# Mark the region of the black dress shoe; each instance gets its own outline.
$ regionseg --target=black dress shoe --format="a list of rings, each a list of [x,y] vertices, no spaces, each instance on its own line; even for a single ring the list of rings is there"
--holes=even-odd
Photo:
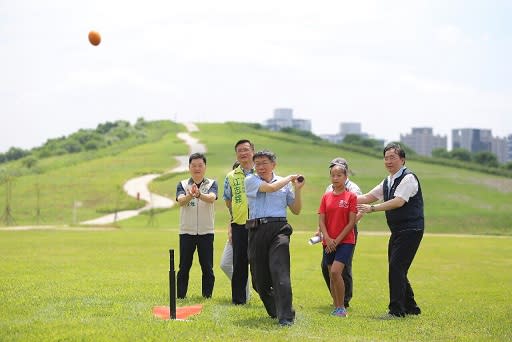
[[[409,315],[420,315],[421,313],[421,309],[418,307],[412,307],[414,308],[409,308],[406,310],[406,314]]]
[[[388,320],[397,319],[405,317],[405,313],[395,312],[388,312],[388,313],[380,317],[380,319],[384,320]]]
[[[284,327],[288,326],[292,326],[293,325],[293,321],[284,319],[283,319],[279,320],[279,322],[280,326]]]

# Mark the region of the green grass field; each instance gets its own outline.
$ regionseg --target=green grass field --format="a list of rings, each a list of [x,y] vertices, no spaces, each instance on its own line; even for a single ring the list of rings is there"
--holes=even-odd
[[[292,280],[297,321],[293,327],[283,329],[266,316],[262,303],[254,292],[250,304],[242,307],[230,305],[230,284],[218,266],[226,237],[227,211],[221,198],[216,203],[215,271],[217,278],[213,299],[205,300],[200,297],[200,268],[196,261],[192,270],[188,299],[178,302],[179,306],[204,303],[203,313],[186,322],[160,320],[152,316],[152,307],[168,304],[168,249],[178,249],[178,208],[160,211],[154,216],[143,215],[117,223],[115,227],[80,227],[73,224],[73,202],[79,200],[84,204],[77,212],[77,221],[93,219],[113,210],[141,207],[145,204],[128,197],[120,189],[128,179],[149,173],[162,173],[176,166],[175,156],[188,154],[188,148],[175,134],[186,129],[174,123],[158,123],[155,138],[144,144],[90,153],[55,157],[39,161],[39,173],[22,170],[13,179],[9,210],[17,226],[35,226],[29,230],[0,229],[1,266],[0,279],[0,341],[113,340],[131,341],[136,340],[235,340],[240,341],[283,340],[379,340],[451,341],[512,340],[512,305],[510,301],[512,247],[512,179],[409,160],[407,164],[420,178],[425,201],[426,234],[410,273],[410,279],[424,314],[397,321],[385,321],[378,319],[386,310],[388,298],[386,253],[387,229],[383,213],[367,214],[359,225],[361,233],[354,262],[355,293],[347,320],[329,317],[331,301],[319,269],[321,251],[319,246],[309,246],[306,241],[316,229],[319,200],[328,182],[328,162],[337,155],[347,158],[354,174],[350,178],[367,192],[386,175],[382,159],[344,150],[337,146],[289,134],[267,131],[236,123],[198,125],[201,131],[191,134],[207,146],[207,176],[218,181],[221,195],[223,178],[234,161],[234,141],[243,138],[254,140],[257,150],[269,148],[278,154],[277,174],[302,173],[307,177],[300,216],[288,215],[295,232],[292,238]],[[187,173],[162,176],[150,184],[152,191],[174,199],[177,181],[187,177]],[[0,215],[4,218],[7,207],[6,185],[0,185]],[[1,171],[18,169],[19,163],[3,165]],[[43,229],[46,225],[57,228]]]
[[[263,306],[254,290],[249,306],[234,306],[230,304],[230,284],[218,266],[226,235],[225,231],[217,232],[215,244],[216,282],[213,298],[208,300],[200,298],[200,269],[196,259],[192,269],[188,299],[178,301],[178,306],[203,303],[203,312],[187,321],[164,321],[152,316],[152,307],[168,304],[168,248],[178,248],[178,232],[173,229],[113,229],[97,230],[72,228],[68,230],[39,230],[17,231],[0,230],[0,247],[2,251],[2,270],[0,280],[0,341],[90,341],[129,341],[140,340],[169,341],[226,340],[247,341],[278,340],[390,341],[394,340],[425,341],[510,340],[512,336],[512,307],[510,299],[512,257],[512,239],[508,237],[454,236],[426,235],[410,272],[410,279],[424,313],[420,316],[391,321],[379,320],[379,316],[385,313],[388,298],[386,252],[387,235],[361,233],[353,265],[355,293],[347,320],[330,316],[331,302],[319,269],[321,247],[307,245],[308,232],[296,232],[291,236],[292,282],[297,320],[293,327],[280,328],[276,321],[267,317]]]

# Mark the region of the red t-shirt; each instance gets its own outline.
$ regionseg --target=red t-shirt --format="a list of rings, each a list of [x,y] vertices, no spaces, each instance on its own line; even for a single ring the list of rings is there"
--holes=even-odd
[[[328,234],[331,238],[336,238],[342,231],[349,222],[349,216],[350,212],[357,213],[357,195],[349,191],[345,190],[340,194],[336,194],[332,191],[328,191],[323,195],[318,212],[321,214],[325,214],[325,223]],[[340,243],[355,244],[355,236],[353,228]],[[323,242],[323,243],[325,247],[325,242]]]

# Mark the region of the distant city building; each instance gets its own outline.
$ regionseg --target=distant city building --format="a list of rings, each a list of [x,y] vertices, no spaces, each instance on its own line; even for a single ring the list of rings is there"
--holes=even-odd
[[[362,132],[361,123],[357,122],[342,122],[339,126],[339,132],[335,134],[324,134],[320,136],[323,139],[336,144],[342,143],[344,139],[347,135],[359,135],[361,138],[368,139],[369,135],[366,133]],[[382,143],[382,146],[384,146],[384,140],[376,140]]]
[[[512,134],[509,134],[507,138],[507,147],[508,145],[507,152],[507,162],[512,161]]]
[[[356,122],[342,122],[344,123],[340,123],[340,127],[339,132],[342,135],[354,134],[357,135],[362,135],[361,124],[362,123]]]
[[[278,131],[284,128],[292,128],[300,130],[307,131],[311,132],[311,120],[303,119],[293,119],[293,109],[289,108],[278,108],[274,110],[274,117],[266,120],[264,126],[271,130]]]
[[[467,128],[463,129],[452,129],[452,149],[460,148],[465,149],[473,153],[481,152],[483,151],[492,152],[492,134],[490,129],[478,129]]]
[[[328,141],[331,143],[338,144],[342,142],[343,138],[339,133],[337,134],[324,134],[320,135],[320,138],[324,140]]]
[[[275,109],[274,110],[274,117],[275,119],[286,120],[292,120],[293,118],[293,109],[291,108],[277,108]]]
[[[293,119],[292,122],[292,127],[299,130],[308,131],[310,132],[311,130],[311,120],[305,119]]]
[[[361,125],[361,123],[357,122],[344,122],[340,123],[340,130],[338,134],[340,137],[342,142],[347,135],[357,135],[365,139],[369,138],[369,134],[362,132]]]
[[[512,161],[512,134],[502,138],[498,137],[493,137],[490,129],[464,128],[459,129],[452,129],[451,144],[452,149],[462,148],[472,153],[484,152],[490,152],[495,154],[499,163],[506,163]],[[448,147],[447,136],[434,135],[432,127],[416,127],[411,129],[411,134],[400,134],[400,141],[412,149],[420,155],[431,156],[434,149],[442,148],[447,149]],[[293,108],[276,108],[273,112],[273,118],[265,120],[263,125],[270,130],[278,131],[287,128],[291,128],[311,132],[312,128],[311,120],[307,119],[293,119]],[[341,122],[339,125],[339,132],[335,134],[323,134],[319,136],[323,139],[335,144],[341,144],[347,135],[357,135],[364,139],[372,139],[378,141],[383,147],[386,140],[371,138],[368,133],[363,132],[361,123],[357,122]]]
[[[504,163],[508,162],[508,149],[509,147],[507,138],[493,137],[492,139],[492,143],[491,152],[496,155],[497,159],[499,163]]]
[[[428,156],[432,156],[432,150],[439,148],[447,149],[447,136],[433,135],[433,129],[429,127],[421,127],[419,128],[412,128],[412,134],[400,135],[400,142],[406,145],[420,155]]]

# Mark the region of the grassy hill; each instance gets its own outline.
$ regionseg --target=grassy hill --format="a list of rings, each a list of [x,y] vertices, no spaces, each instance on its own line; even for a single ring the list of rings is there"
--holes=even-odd
[[[10,208],[15,225],[48,224],[70,224],[74,221],[73,204],[75,200],[83,203],[76,213],[78,221],[95,218],[115,209],[140,208],[143,204],[125,195],[121,189],[126,180],[147,173],[162,173],[176,166],[175,156],[188,154],[188,147],[175,134],[186,131],[184,126],[170,122],[159,122],[156,126],[167,131],[161,138],[109,154],[102,152],[53,157],[44,161],[39,174],[27,174],[12,178]],[[340,146],[287,133],[267,131],[250,124],[226,123],[222,124],[198,124],[200,131],[191,134],[207,146],[207,176],[219,182],[219,199],[216,204],[216,227],[223,230],[228,224],[227,211],[222,200],[223,179],[235,159],[234,144],[238,139],[247,138],[255,142],[257,151],[263,148],[273,150],[278,156],[277,173],[281,175],[300,172],[306,176],[303,211],[299,216],[289,215],[293,227],[297,230],[315,230],[317,223],[316,211],[325,186],[329,183],[328,162],[336,156],[342,156],[348,160],[353,173],[351,177],[364,191],[368,191],[386,176],[382,159],[356,152],[341,149]],[[417,174],[421,181],[425,202],[426,228],[428,232],[512,235],[512,179],[417,161],[408,161],[406,165]],[[121,227],[138,227],[173,228],[177,226],[179,208],[158,212],[153,218],[146,215],[117,223]],[[151,183],[151,190],[174,199],[176,185],[187,173],[175,175],[165,175]],[[362,230],[371,231],[387,230],[383,213],[375,213],[364,217],[360,225]],[[0,188],[0,214],[5,218],[6,209],[7,187],[5,183]],[[7,168],[22,167],[12,162]]]
[[[351,178],[367,191],[386,175],[382,158],[342,148],[310,138],[259,129],[251,124],[199,124],[200,131],[192,134],[208,147],[208,176],[222,182],[234,159],[234,142],[242,137],[255,141],[257,149],[270,148],[278,154],[278,174],[301,172],[306,176],[303,211],[299,216],[289,215],[295,231],[290,246],[294,306],[297,311],[297,321],[293,327],[283,329],[266,316],[262,303],[253,290],[250,304],[243,306],[231,305],[231,283],[218,267],[226,237],[227,211],[221,198],[217,203],[217,235],[214,243],[216,284],[213,298],[200,298],[201,271],[196,257],[191,271],[188,298],[179,300],[177,306],[204,304],[203,312],[189,321],[163,321],[152,317],[152,307],[168,304],[168,248],[178,249],[178,208],[158,212],[155,216],[144,215],[118,223],[121,229],[93,229],[89,227],[57,227],[48,230],[0,229],[0,248],[3,254],[0,290],[0,341],[113,340],[197,341],[197,335],[212,341],[240,340],[249,341],[331,340],[362,341],[453,341],[512,340],[511,317],[507,286],[512,280],[511,272],[503,272],[511,267],[511,240],[512,179],[416,161],[407,163],[420,177],[425,197],[427,232],[496,234],[509,236],[478,236],[426,235],[409,274],[423,315],[392,321],[378,319],[386,310],[388,296],[387,279],[387,235],[361,233],[354,261],[354,295],[349,311],[351,316],[342,322],[330,315],[332,299],[327,292],[320,273],[321,247],[305,243],[316,226],[318,201],[328,182],[328,163],[335,155],[348,158],[354,174]],[[139,207],[144,204],[126,196],[120,189],[126,180],[147,173],[162,173],[176,166],[175,156],[188,154],[188,147],[175,135],[186,130],[184,126],[170,122],[148,123],[147,140],[95,151],[39,159],[37,171],[24,169],[22,161],[0,166],[0,175],[12,174],[10,208],[17,225],[47,224],[52,225],[70,224],[73,220],[73,201],[83,202],[76,214],[79,221],[95,218],[110,210]],[[189,173],[165,175],[151,183],[152,190],[173,198],[177,181]],[[387,230],[383,213],[375,213],[365,217],[359,226],[362,232]],[[0,185],[0,208],[5,214],[7,182]],[[485,305],[475,304],[475,294],[485,299]]]

